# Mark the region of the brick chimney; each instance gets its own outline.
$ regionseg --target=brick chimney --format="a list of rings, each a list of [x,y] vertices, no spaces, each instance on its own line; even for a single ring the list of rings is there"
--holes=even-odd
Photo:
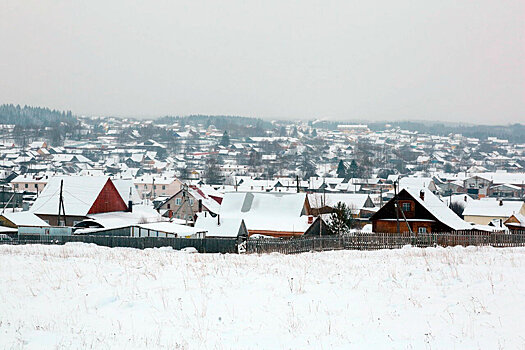
[[[420,192],[420,198],[423,202],[424,201],[425,193],[422,189]]]

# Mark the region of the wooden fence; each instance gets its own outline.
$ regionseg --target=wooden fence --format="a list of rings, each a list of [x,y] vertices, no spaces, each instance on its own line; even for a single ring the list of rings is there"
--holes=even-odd
[[[385,233],[369,233],[359,232],[341,236],[276,239],[248,239],[246,246],[246,253],[266,253],[277,252],[285,254],[293,254],[314,251],[339,250],[345,249],[350,250],[365,250],[394,249],[409,245],[417,247],[450,246],[482,246],[505,247],[525,247],[525,230],[513,233],[492,233],[472,231],[459,231],[451,233],[440,233],[413,235],[406,233],[397,234]]]
[[[151,248],[170,247],[179,250],[188,247],[194,247],[200,253],[238,253],[238,243],[236,238],[182,238],[160,237],[131,237],[109,236],[72,235],[62,236],[20,235],[15,239],[8,241],[1,241],[0,244],[64,244],[70,242],[92,243],[100,246],[113,247],[127,247],[141,249]]]

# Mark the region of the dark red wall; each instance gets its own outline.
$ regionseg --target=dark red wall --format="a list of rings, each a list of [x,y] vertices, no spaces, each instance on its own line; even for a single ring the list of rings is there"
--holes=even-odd
[[[127,206],[125,202],[124,202],[116,188],[109,178],[108,180],[90,209],[88,214],[93,214],[120,211],[127,211]]]

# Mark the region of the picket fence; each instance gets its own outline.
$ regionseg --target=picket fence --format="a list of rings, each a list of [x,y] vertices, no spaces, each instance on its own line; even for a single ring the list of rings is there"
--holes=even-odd
[[[319,237],[308,237],[285,239],[273,239],[269,238],[257,239],[248,239],[246,243],[246,253],[275,253],[292,254],[314,251],[339,250],[363,250],[396,249],[409,245],[422,248],[440,246],[444,247],[461,245],[462,246],[521,247],[525,247],[525,231],[517,231],[513,233],[505,233],[501,232],[491,233],[476,231],[457,231],[448,233],[437,233],[416,235],[405,233],[380,233],[358,232],[346,235]]]

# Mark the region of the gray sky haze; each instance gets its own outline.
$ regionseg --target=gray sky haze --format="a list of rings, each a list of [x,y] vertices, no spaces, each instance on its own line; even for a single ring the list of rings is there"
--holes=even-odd
[[[431,1],[386,0],[366,1],[289,1],[285,0],[247,1],[150,1],[0,0],[0,103],[26,104],[71,110],[80,115],[151,116],[196,114],[237,115],[270,118],[361,120],[434,120],[490,124],[525,123],[525,0]]]

